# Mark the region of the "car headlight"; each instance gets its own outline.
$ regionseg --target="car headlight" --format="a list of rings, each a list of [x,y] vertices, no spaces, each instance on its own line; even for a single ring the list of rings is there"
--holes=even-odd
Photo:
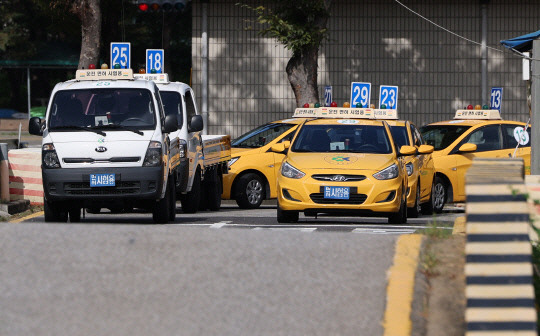
[[[413,174],[414,168],[413,164],[414,163],[410,162],[406,164],[406,168],[408,176],[411,176]]]
[[[396,164],[392,164],[392,165],[374,174],[373,177],[374,177],[379,180],[386,180],[395,178],[399,176],[399,172],[398,167]]]
[[[288,163],[284,161],[281,167],[281,174],[286,177],[295,179],[299,179],[305,176],[305,173],[297,169]]]
[[[228,162],[228,167],[230,168],[232,165],[233,164],[240,158],[238,157],[233,157],[235,158],[231,158]]]

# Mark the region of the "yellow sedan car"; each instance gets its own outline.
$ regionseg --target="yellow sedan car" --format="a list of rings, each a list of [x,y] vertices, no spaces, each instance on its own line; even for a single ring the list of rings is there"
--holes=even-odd
[[[418,151],[417,155],[407,156],[405,159],[405,164],[408,176],[407,204],[408,210],[408,217],[417,218],[421,213],[428,214],[433,213],[433,200],[431,197],[431,193],[434,174],[434,165],[430,154],[434,150],[433,146],[427,145],[415,125],[409,121],[385,119],[390,126],[392,135],[399,149],[404,145],[412,146],[416,147]]]
[[[239,137],[232,142],[231,159],[229,163],[229,172],[223,176],[223,190],[222,199],[235,199],[239,207],[246,209],[258,208],[265,199],[276,198],[276,177],[279,171],[284,155],[270,151],[271,146],[284,141],[291,140],[298,125],[307,119],[301,118],[293,118],[271,122],[256,128]]]
[[[440,214],[446,202],[461,202],[466,200],[465,189],[465,175],[474,158],[501,158],[516,157],[524,159],[526,174],[530,174],[530,129],[526,123],[515,121],[502,120],[499,111],[495,110],[468,109],[466,110],[458,110],[453,120],[432,123],[419,128],[422,135],[429,145],[433,145],[435,149],[432,155],[435,168],[435,174],[432,193],[434,201],[434,211]]]
[[[407,223],[407,206],[406,199],[408,179],[404,157],[416,154],[417,150],[414,146],[402,145],[400,151],[394,141],[387,121],[374,119],[376,110],[356,108],[314,108],[313,112],[315,119],[310,119],[301,124],[291,142],[285,141],[272,147],[272,151],[285,154],[278,176],[278,197],[277,221],[281,223],[297,222],[301,211],[307,216],[315,216],[320,213],[354,214],[359,215],[388,217],[389,223]],[[305,109],[297,109],[296,115],[306,116]]]

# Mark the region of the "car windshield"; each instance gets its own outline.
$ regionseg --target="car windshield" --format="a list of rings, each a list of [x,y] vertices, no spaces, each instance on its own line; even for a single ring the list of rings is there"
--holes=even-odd
[[[446,148],[451,144],[465,132],[471,126],[459,125],[427,125],[420,128],[422,136],[428,145],[434,146],[434,150],[442,150]]]
[[[172,91],[160,91],[160,94],[162,101],[164,109],[165,115],[176,115],[178,120],[178,127],[181,128],[183,124],[182,104],[182,100],[180,94],[180,93]]]
[[[390,127],[392,135],[392,136],[398,148],[400,148],[404,145],[410,145],[409,138],[407,132],[407,128],[404,126],[392,126]]]
[[[53,98],[48,121],[50,130],[71,130],[79,128],[104,129],[108,131],[141,130],[156,129],[155,112],[152,96],[149,90],[130,88],[128,89],[87,89],[58,91]]]
[[[392,152],[392,147],[388,136],[384,126],[368,125],[337,125],[334,124],[330,125],[305,125],[299,132],[291,148],[292,152],[345,152],[364,153],[387,154]]]
[[[290,129],[295,126],[295,124],[275,123],[269,123],[256,128],[244,134],[232,142],[232,147],[239,148],[258,148],[264,146],[272,141]]]

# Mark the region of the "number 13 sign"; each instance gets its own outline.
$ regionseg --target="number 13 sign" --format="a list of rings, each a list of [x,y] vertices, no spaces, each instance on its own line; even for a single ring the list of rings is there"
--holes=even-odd
[[[381,85],[380,87],[379,102],[379,107],[380,109],[383,104],[386,105],[387,110],[388,109],[397,109],[398,97],[398,87],[396,86],[391,86]]]

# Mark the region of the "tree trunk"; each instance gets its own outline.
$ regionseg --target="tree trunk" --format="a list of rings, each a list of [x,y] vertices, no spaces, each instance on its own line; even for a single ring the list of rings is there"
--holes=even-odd
[[[296,103],[297,107],[301,107],[306,103],[315,103],[319,102],[319,97],[317,81],[317,73],[318,47],[312,46],[297,55],[294,55],[289,61],[286,68],[287,75],[296,98]]]
[[[81,21],[82,41],[78,69],[88,68],[89,64],[94,64],[98,67],[97,63],[99,58],[101,34],[101,17],[100,0],[77,0],[79,1],[74,1],[71,7],[71,11],[78,16]]]
[[[286,70],[288,77],[290,83],[296,98],[297,107],[301,107],[306,103],[320,103],[319,96],[317,79],[318,67],[318,53],[320,44],[316,44],[308,47],[299,52],[294,54],[287,64]],[[328,17],[326,16],[316,17],[315,24],[319,29],[325,29],[327,25]],[[332,4],[333,0],[324,0],[323,3],[327,11],[329,11]]]

